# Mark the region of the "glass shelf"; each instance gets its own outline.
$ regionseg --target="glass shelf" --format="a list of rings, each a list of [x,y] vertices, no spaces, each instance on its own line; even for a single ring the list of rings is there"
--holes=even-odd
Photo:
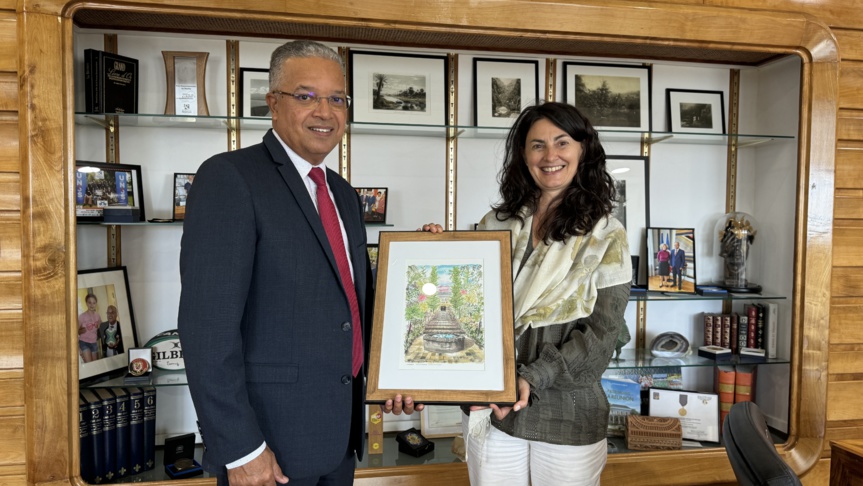
[[[139,387],[154,386],[158,387],[167,386],[184,386],[188,385],[187,378],[184,371],[170,371],[155,369],[151,374],[148,380],[140,381],[125,381],[125,376],[113,377],[109,377],[97,382],[81,383],[81,388],[102,388],[125,387]]]
[[[731,300],[785,300],[786,296],[758,293],[730,293],[719,295],[710,295],[690,294],[650,291],[645,292],[630,292],[629,301],[701,301],[710,300],[714,301]]]
[[[637,349],[623,349],[619,361],[613,359],[606,369],[630,369],[676,367],[713,367],[721,365],[754,364],[763,365],[786,364],[790,363],[790,359],[778,358],[764,360],[743,357],[736,355],[726,361],[718,361],[698,356],[695,349],[690,355],[678,358],[661,358],[652,356],[649,350]]]
[[[227,129],[234,123],[241,129],[252,129],[265,130],[271,128],[271,119],[254,117],[202,116],[187,116],[152,114],[97,114],[75,113],[75,121],[77,125],[107,128],[115,116],[120,126],[151,127],[177,127],[215,129]],[[743,147],[775,142],[796,140],[796,136],[757,134],[710,134],[652,131],[648,132],[611,130],[600,130],[600,137],[603,142],[639,142],[644,141],[650,144],[662,143],[708,145],[727,145],[730,139],[736,139],[738,146]],[[418,136],[443,138],[450,134],[458,138],[493,139],[504,139],[509,131],[508,127],[489,127],[466,125],[442,125],[396,124],[360,122],[350,122],[347,130],[352,134]]]
[[[151,222],[113,222],[91,221],[79,221],[75,224],[82,225],[90,225],[113,226],[182,226],[184,221]]]

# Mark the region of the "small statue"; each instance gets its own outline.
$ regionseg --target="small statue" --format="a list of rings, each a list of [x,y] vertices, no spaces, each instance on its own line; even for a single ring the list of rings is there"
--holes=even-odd
[[[724,260],[724,285],[731,290],[742,291],[760,289],[759,285],[749,282],[747,272],[747,263],[750,253],[750,247],[754,242],[757,231],[754,227],[751,216],[741,212],[726,214],[718,226],[719,254]]]

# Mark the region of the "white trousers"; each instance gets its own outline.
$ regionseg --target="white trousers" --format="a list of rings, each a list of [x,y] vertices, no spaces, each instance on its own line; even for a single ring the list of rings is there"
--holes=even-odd
[[[580,446],[557,445],[536,441],[530,441],[510,436],[491,426],[482,447],[477,441],[470,438],[467,428],[468,416],[463,414],[463,431],[466,441],[470,482],[472,486],[494,486],[498,485],[517,486],[562,486],[566,485],[579,486],[598,486],[607,458],[607,443],[604,439],[592,445]]]

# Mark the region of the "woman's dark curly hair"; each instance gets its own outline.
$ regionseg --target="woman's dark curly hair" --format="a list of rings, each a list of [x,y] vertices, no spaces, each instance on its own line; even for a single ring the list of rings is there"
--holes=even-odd
[[[514,123],[506,139],[506,155],[498,177],[500,187],[501,203],[492,206],[499,221],[516,218],[523,223],[526,215],[535,213],[538,207],[541,191],[529,171],[525,157],[525,151],[527,135],[534,123],[542,119],[547,119],[582,145],[582,152],[576,173],[570,185],[552,202],[549,214],[538,231],[543,241],[563,241],[569,236],[587,234],[602,217],[610,215],[617,196],[612,178],[606,171],[606,155],[596,131],[589,121],[574,106],[557,102],[547,102],[524,109]],[[524,206],[529,210],[524,216],[519,213]]]

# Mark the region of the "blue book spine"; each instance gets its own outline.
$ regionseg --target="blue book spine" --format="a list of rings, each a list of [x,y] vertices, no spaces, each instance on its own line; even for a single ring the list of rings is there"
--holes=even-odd
[[[93,483],[93,448],[91,432],[91,425],[89,403],[84,399],[83,395],[79,395],[79,414],[80,458],[80,472],[81,478],[86,482]]]
[[[92,467],[91,472],[92,484],[100,484],[106,481],[105,448],[103,438],[102,404],[100,399],[92,390],[86,389],[81,391],[81,393],[88,405],[89,412],[90,432],[91,443],[92,445],[91,452],[92,454],[90,462]]]
[[[156,387],[144,387],[144,456],[145,460],[144,469],[149,470],[155,468],[155,446],[156,424]]]
[[[129,388],[130,400],[130,412],[129,431],[130,441],[129,454],[131,474],[136,474],[142,472],[145,466],[144,443],[144,397],[142,388]]]
[[[116,423],[116,399],[109,389],[101,388],[95,391],[101,400],[103,429],[102,439],[104,446],[105,479],[109,482],[116,480],[116,454],[117,446]]]
[[[111,389],[116,398],[116,434],[117,438],[116,453],[116,479],[123,478],[129,475],[131,470],[130,459],[130,411],[129,394],[126,389],[118,388]]]

